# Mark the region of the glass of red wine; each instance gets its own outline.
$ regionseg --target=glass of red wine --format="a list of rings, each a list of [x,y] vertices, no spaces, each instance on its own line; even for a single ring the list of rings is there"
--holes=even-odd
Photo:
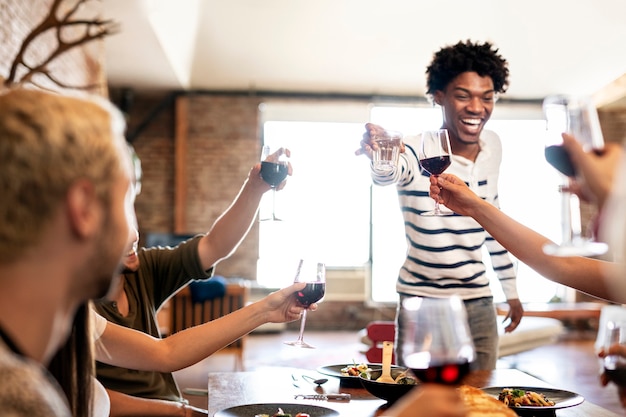
[[[303,340],[303,336],[308,308],[312,304],[320,301],[324,297],[326,288],[325,265],[324,263],[301,259],[298,264],[297,270],[294,282],[306,282],[306,287],[296,293],[297,301],[305,308],[302,315],[299,334],[297,340],[293,341],[284,342],[285,344],[297,347],[306,348],[315,348]]]
[[[626,387],[626,359],[618,355],[606,355],[603,360],[603,364],[604,372],[609,379],[617,385],[622,387]],[[603,347],[606,352],[613,345],[626,343],[625,336],[626,338],[626,323],[612,321],[608,321],[605,328],[604,341]]]
[[[421,141],[418,156],[419,162],[423,170],[436,177],[445,171],[451,163],[450,157],[451,153],[449,137],[447,129],[439,129],[437,130],[431,130],[423,131],[421,135]],[[451,215],[454,213],[448,210],[441,210],[438,200],[436,201],[434,210],[419,213],[424,216],[440,216]]]
[[[548,244],[543,247],[545,253],[554,256],[594,256],[604,254],[608,249],[608,245],[584,237],[580,219],[579,201],[577,196],[565,190],[571,179],[575,179],[577,175],[576,169],[563,145],[562,138],[562,133],[566,132],[572,134],[581,144],[586,151],[600,152],[604,145],[603,138],[596,109],[589,97],[582,97],[562,95],[552,95],[545,98],[543,102],[543,110],[546,121],[545,148],[545,159],[562,174],[562,184],[558,187],[561,194],[561,244]]]
[[[289,169],[288,160],[288,154],[285,148],[272,149],[267,145],[262,147],[261,162],[261,169],[260,174],[264,181],[268,183],[272,188],[272,212],[271,217],[260,219],[263,220],[280,221],[281,219],[276,216],[276,188],[284,181],[288,174]]]
[[[400,354],[403,365],[408,367],[421,382],[428,383],[436,383],[450,385],[458,385],[469,372],[471,363],[475,356],[475,350],[469,328],[465,307],[461,299],[455,296],[444,298],[411,297],[404,299],[402,313],[404,322],[407,326],[404,339],[400,347]]]

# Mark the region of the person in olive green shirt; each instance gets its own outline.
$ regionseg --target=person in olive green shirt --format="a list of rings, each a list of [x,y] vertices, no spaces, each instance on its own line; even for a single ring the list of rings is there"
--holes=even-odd
[[[107,299],[95,303],[96,311],[112,322],[147,333],[155,337],[161,337],[156,314],[166,300],[193,280],[204,280],[212,277],[216,263],[226,258],[236,249],[249,230],[255,217],[262,195],[271,188],[260,176],[260,163],[257,163],[250,171],[240,191],[231,205],[214,223],[206,234],[200,234],[172,248],[157,247],[137,250],[138,234],[132,249],[124,258],[124,269],[119,285]],[[111,416],[119,416],[142,410],[143,415],[153,415],[149,413],[157,404],[163,415],[168,415],[166,409],[170,406],[172,414],[180,412],[180,405],[184,399],[171,373],[140,371],[111,366],[97,362],[97,377],[107,390],[111,400]],[[206,411],[193,408],[197,415],[205,415]],[[171,405],[162,400],[172,401]],[[277,189],[284,187],[285,181]]]

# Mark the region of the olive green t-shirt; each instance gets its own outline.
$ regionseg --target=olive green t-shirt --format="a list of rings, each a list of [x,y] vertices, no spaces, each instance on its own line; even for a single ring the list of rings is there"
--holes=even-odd
[[[137,253],[141,264],[136,272],[126,273],[124,287],[128,297],[129,313],[127,317],[120,315],[115,304],[109,301],[102,300],[94,303],[97,311],[108,320],[123,326],[138,330],[156,337],[161,337],[157,320],[156,313],[164,302],[192,280],[210,278],[214,270],[203,271],[198,253],[198,245],[202,235],[198,235],[173,248],[167,247],[143,248]],[[182,397],[179,389],[171,373],[132,370],[96,362],[97,379],[108,389],[139,397],[180,401]]]

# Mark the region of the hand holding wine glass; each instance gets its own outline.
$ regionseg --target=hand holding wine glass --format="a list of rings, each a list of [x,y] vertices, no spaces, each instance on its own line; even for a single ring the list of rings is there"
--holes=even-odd
[[[446,298],[435,298],[413,297],[404,299],[402,313],[404,322],[407,326],[406,338],[402,343],[400,353],[403,364],[411,369],[415,376],[423,382],[432,382],[450,385],[458,385],[469,371],[471,363],[475,356],[475,351],[467,320],[467,315],[463,301],[459,297],[453,296]]]
[[[304,308],[302,315],[300,329],[298,338],[294,341],[284,342],[285,344],[298,347],[307,348],[313,348],[315,347],[303,341],[303,335],[308,307],[312,304],[320,301],[324,297],[326,285],[325,268],[325,264],[309,260],[305,260],[301,259],[299,262],[294,282],[306,282],[306,287],[296,293],[297,300]]]
[[[560,245],[548,244],[544,247],[544,252],[550,255],[559,256],[590,256],[604,254],[609,249],[606,244],[592,241],[583,237],[579,212],[578,197],[567,190],[570,179],[576,177],[578,173],[567,151],[563,146],[563,133],[568,133],[574,136],[586,151],[600,151],[604,145],[603,137],[600,128],[597,112],[590,98],[559,95],[545,97],[543,104],[543,109],[546,122],[545,149],[545,158],[554,167],[565,176],[564,183],[559,188],[561,195],[561,229],[562,241]]]
[[[270,146],[266,145],[262,147],[261,162],[261,169],[260,174],[263,180],[269,184],[272,188],[272,214],[270,218],[261,220],[271,220],[275,221],[282,220],[276,217],[275,205],[276,199],[275,194],[277,189],[285,179],[289,173],[289,150],[284,148],[272,149]]]
[[[451,163],[450,155],[451,151],[449,137],[447,129],[439,129],[437,130],[429,130],[422,132],[420,147],[418,153],[419,162],[422,168],[433,176],[437,177],[447,169]],[[435,201],[435,210],[420,213],[424,216],[437,216],[452,215],[453,213],[449,211],[444,211],[440,209],[439,202]]]

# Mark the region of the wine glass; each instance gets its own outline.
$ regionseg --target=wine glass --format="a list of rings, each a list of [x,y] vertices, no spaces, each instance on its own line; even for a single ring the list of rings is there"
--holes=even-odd
[[[450,385],[460,384],[462,380],[470,371],[470,365],[476,355],[467,319],[467,313],[461,299],[455,295],[447,298],[435,298],[413,297],[404,299],[402,313],[406,327],[406,335],[400,347],[400,354],[403,365],[411,369],[415,376],[423,382],[431,382]]]
[[[288,163],[288,155],[284,148],[272,149],[270,146],[266,145],[262,147],[261,160],[261,167],[260,174],[264,181],[268,183],[272,188],[272,213],[270,218],[260,219],[263,220],[280,221],[281,219],[277,218],[275,208],[276,196],[275,198],[276,189],[285,179],[287,177],[289,168]]]
[[[557,256],[594,256],[604,254],[608,249],[608,245],[583,237],[579,213],[579,201],[577,196],[564,190],[569,183],[569,178],[575,178],[577,174],[576,169],[562,144],[562,132],[571,133],[587,151],[599,151],[604,145],[603,138],[596,109],[590,98],[561,95],[552,95],[545,98],[543,102],[543,110],[546,121],[545,148],[544,152],[546,160],[562,174],[562,184],[558,187],[561,194],[561,245],[550,243],[545,245],[543,249],[546,254]]]
[[[603,366],[606,376],[617,385],[621,387],[626,387],[626,359],[618,355],[606,355],[603,360]],[[626,323],[617,321],[607,321],[605,328],[603,348],[604,348],[605,352],[614,344],[624,344],[626,341]]]
[[[303,341],[303,334],[305,326],[308,307],[312,304],[321,300],[325,293],[326,284],[325,271],[325,264],[308,260],[300,260],[299,262],[294,282],[306,282],[306,287],[296,293],[297,301],[305,308],[302,314],[299,335],[296,341],[283,342],[288,345],[305,348],[313,348],[315,347]]]
[[[419,163],[424,170],[436,177],[445,171],[451,163],[450,157],[451,153],[449,137],[447,129],[440,129],[436,130],[429,130],[422,132],[420,146],[418,154]],[[435,201],[435,206],[434,210],[420,213],[424,216],[439,216],[452,215],[453,212],[446,210],[441,210],[438,201]]]

